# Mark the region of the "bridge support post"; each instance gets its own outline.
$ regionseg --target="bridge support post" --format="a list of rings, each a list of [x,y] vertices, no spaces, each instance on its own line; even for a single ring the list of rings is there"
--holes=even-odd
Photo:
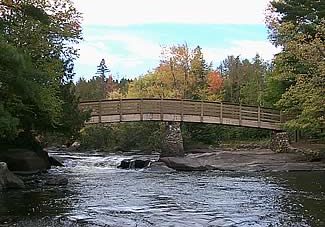
[[[271,137],[271,142],[270,146],[271,150],[277,153],[286,153],[291,151],[292,149],[292,148],[289,141],[289,137],[287,132],[279,132],[273,131]]]
[[[184,156],[184,151],[182,134],[181,133],[180,122],[167,122],[166,125],[163,141],[162,145],[162,149],[160,157],[177,157]]]

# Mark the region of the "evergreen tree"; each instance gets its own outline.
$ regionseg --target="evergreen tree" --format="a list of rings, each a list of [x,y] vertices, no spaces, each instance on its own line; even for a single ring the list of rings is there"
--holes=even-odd
[[[110,71],[108,67],[107,67],[104,59],[102,59],[100,63],[97,67],[97,71],[96,74],[99,74],[101,77],[106,78],[106,73],[109,73]]]
[[[204,58],[201,47],[197,46],[193,51],[192,53],[192,57],[190,63],[190,73],[194,79],[194,83],[192,83],[192,87],[190,89],[190,98],[193,99],[202,99],[208,84],[208,75],[211,70],[211,66],[212,65],[208,66]]]

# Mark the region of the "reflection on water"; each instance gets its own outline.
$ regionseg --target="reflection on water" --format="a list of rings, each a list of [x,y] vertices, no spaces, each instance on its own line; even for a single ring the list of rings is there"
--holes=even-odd
[[[116,165],[124,158],[120,156],[107,156],[100,154],[65,154],[60,152],[55,154],[64,158],[66,167],[53,169],[39,177],[27,179],[28,188],[23,190],[0,192],[0,226],[106,226],[274,226],[325,226],[325,172],[309,172],[260,174],[254,173],[249,174],[217,172],[194,172],[154,173],[138,171],[129,171],[116,169]],[[47,186],[43,184],[45,178],[64,175],[69,178],[69,184],[65,186]]]

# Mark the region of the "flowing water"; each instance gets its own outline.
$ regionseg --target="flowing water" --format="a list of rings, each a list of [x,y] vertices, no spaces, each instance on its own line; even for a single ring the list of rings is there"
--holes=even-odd
[[[0,226],[21,226],[25,227],[50,226],[154,226],[277,226],[325,226],[325,172],[267,173],[238,173],[211,171],[207,172],[183,172],[167,173],[147,172],[139,170],[123,170],[115,168],[119,162],[126,157],[116,155],[73,153],[56,152],[55,155],[64,160],[65,167],[52,168],[49,172],[33,178],[29,177],[25,178],[28,187],[26,189],[0,192]],[[44,181],[49,178],[62,177],[69,178],[69,184],[62,186],[54,186],[44,185]]]

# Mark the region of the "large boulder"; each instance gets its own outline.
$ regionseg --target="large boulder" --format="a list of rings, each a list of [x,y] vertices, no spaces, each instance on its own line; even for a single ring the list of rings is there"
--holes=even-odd
[[[50,164],[49,157],[46,151],[42,150],[43,151],[38,151],[36,152],[31,150],[25,149],[8,149],[4,151],[0,151],[0,161],[2,162],[6,162],[9,170],[15,172],[15,173],[26,174],[32,174],[46,170],[50,168]]]
[[[161,152],[161,157],[180,157],[184,156],[184,150],[182,134],[181,133],[180,122],[168,122],[166,125],[165,133],[164,133]]]
[[[0,162],[0,191],[4,189],[13,188],[24,188],[25,186],[23,181],[11,172],[9,170],[6,163],[2,162]]]

